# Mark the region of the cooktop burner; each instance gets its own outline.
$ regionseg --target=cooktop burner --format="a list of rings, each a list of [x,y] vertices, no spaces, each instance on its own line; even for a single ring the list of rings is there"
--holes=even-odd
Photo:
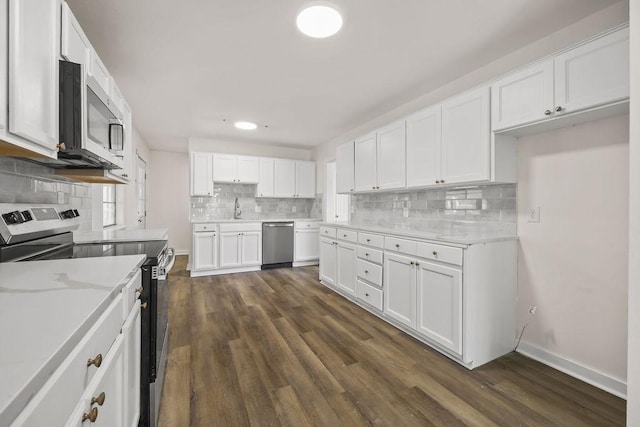
[[[133,255],[141,254],[147,256],[147,260],[153,259],[158,257],[166,246],[166,241],[148,241],[146,242],[110,243],[102,244],[75,244],[71,246],[65,247],[51,253],[30,259],[45,260],[99,257],[110,256]]]

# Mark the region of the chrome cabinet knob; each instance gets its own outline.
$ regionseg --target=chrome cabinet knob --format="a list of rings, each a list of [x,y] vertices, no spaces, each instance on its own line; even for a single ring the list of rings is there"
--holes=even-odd
[[[551,110],[545,110],[544,115],[548,116],[551,115]]]
[[[556,112],[560,112],[564,109],[560,106],[557,106],[555,109]]]
[[[438,252],[437,254],[437,251],[433,250],[435,251],[432,252],[433,256],[437,256]]]

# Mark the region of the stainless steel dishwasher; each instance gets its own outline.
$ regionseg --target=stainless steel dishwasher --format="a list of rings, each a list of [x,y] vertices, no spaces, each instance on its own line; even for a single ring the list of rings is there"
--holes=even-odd
[[[264,222],[262,225],[262,254],[263,256],[262,269],[284,267],[291,267],[293,262],[294,250],[294,222]]]

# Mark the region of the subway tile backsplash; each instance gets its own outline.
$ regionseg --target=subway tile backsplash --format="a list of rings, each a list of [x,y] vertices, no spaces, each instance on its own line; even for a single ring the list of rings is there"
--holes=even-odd
[[[79,211],[82,220],[79,229],[85,231],[91,231],[91,197],[90,184],[74,182],[55,175],[52,169],[20,159],[9,157],[0,156],[0,203],[20,203],[36,205],[51,205],[75,209]]]
[[[238,198],[242,219],[250,219],[289,218],[293,219],[302,218],[321,218],[322,212],[322,197],[317,197],[313,199],[276,198],[255,198],[256,185],[248,184],[215,184],[213,197],[191,197],[191,219],[196,220],[216,220],[233,218],[234,210],[234,199]]]
[[[362,194],[354,195],[351,200],[352,208],[351,221],[359,223],[374,223],[383,220],[398,223],[414,224],[416,220],[452,220],[459,221],[516,223],[517,219],[516,200],[517,184],[505,184],[503,185],[491,185],[460,189],[431,189],[401,192]]]

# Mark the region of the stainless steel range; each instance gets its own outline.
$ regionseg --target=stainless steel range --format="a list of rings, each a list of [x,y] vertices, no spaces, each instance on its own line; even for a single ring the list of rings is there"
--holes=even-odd
[[[148,257],[142,266],[142,292],[140,296],[143,309],[141,315],[141,407],[140,426],[156,426],[166,363],[168,344],[168,295],[167,276],[174,263],[174,253],[165,240],[123,242],[120,238],[118,242],[103,241],[99,243],[83,244],[74,244],[72,230],[76,229],[80,222],[80,215],[77,210],[12,204],[0,204],[0,262],[12,262],[142,254]]]

